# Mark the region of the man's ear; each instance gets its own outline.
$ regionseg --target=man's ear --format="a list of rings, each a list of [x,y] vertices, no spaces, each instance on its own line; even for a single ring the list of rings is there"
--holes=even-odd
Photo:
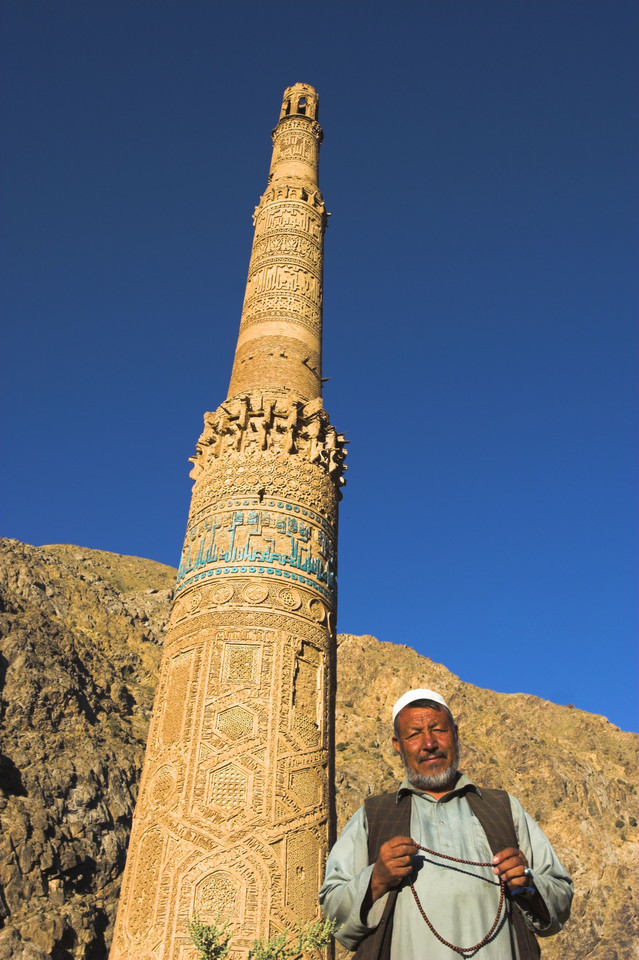
[[[398,753],[400,753],[400,747],[399,742],[396,736],[393,735],[392,740],[392,742],[393,746]]]

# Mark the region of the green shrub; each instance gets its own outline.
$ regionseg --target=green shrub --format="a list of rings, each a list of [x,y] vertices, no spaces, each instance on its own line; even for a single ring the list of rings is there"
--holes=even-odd
[[[187,929],[190,936],[199,953],[199,960],[223,960],[228,954],[231,935],[226,933],[229,923],[228,919],[222,926],[219,926],[220,914],[212,924],[207,924],[201,921],[195,912],[191,921],[187,922]]]
[[[323,948],[329,943],[335,928],[335,921],[309,921],[304,926],[300,920],[298,925],[297,938],[289,940],[291,932],[286,926],[281,933],[268,940],[256,939],[248,955],[249,960],[290,960],[304,953],[321,958]],[[187,924],[188,933],[199,952],[199,960],[222,960],[229,954],[231,935],[226,933],[229,921],[219,926],[220,916],[211,924],[203,923],[195,912],[192,919]]]
[[[295,955],[293,951],[287,947],[287,932],[285,929],[281,934],[266,941],[255,939],[248,956],[250,960],[284,960]]]
[[[297,939],[288,944],[289,930],[285,927],[281,934],[266,941],[256,939],[248,956],[249,960],[289,960],[302,954],[308,954],[322,958],[322,948],[328,944],[335,929],[335,921],[310,921],[303,925],[300,920],[298,926]]]

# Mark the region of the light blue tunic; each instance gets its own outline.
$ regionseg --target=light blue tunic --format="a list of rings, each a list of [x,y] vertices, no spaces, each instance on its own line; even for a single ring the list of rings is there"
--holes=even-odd
[[[430,922],[444,939],[460,947],[472,947],[484,938],[495,920],[499,899],[499,885],[491,867],[464,866],[420,851],[416,858],[417,874],[415,888]],[[368,864],[368,831],[365,808],[361,807],[346,826],[329,856],[320,901],[325,916],[337,921],[336,937],[347,949],[354,950],[362,938],[379,924],[388,894],[376,902],[363,923],[359,913],[370,881],[373,866]],[[493,855],[481,824],[472,811],[465,795],[470,789],[482,793],[467,777],[460,775],[455,789],[439,800],[411,787],[406,779],[401,785],[400,792],[407,790],[413,794],[411,817],[411,838],[421,846],[462,859],[489,862]],[[520,848],[530,865],[535,886],[545,903],[551,920],[545,924],[531,913],[522,897],[516,898],[528,924],[541,937],[559,932],[568,917],[573,893],[572,881],[542,831],[514,797],[509,797]],[[399,892],[394,913],[391,958],[395,960],[452,960],[460,956],[435,938],[420,914],[409,886],[404,886]],[[502,908],[502,919],[490,942],[475,953],[479,960],[518,960],[518,951]]]

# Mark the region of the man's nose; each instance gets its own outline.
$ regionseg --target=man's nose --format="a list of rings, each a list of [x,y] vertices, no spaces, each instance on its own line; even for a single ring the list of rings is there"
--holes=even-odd
[[[421,743],[422,749],[429,751],[437,750],[438,746],[437,738],[431,733],[427,731],[423,731],[421,738]]]

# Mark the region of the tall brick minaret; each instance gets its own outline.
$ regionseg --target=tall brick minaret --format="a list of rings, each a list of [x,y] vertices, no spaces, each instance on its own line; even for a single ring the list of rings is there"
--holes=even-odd
[[[231,918],[234,958],[246,957],[254,938],[271,936],[284,926],[317,916],[317,895],[332,822],[332,728],[335,664],[337,510],[344,458],[344,438],[331,426],[321,400],[323,241],[327,215],[318,184],[319,149],[323,133],[317,120],[318,96],[311,86],[298,83],[285,91],[280,117],[273,133],[273,153],[267,188],[254,213],[255,234],[228,399],[207,415],[194,457],[192,501],[135,814],[110,960],[190,960],[196,956],[185,926],[195,911],[203,919]]]

